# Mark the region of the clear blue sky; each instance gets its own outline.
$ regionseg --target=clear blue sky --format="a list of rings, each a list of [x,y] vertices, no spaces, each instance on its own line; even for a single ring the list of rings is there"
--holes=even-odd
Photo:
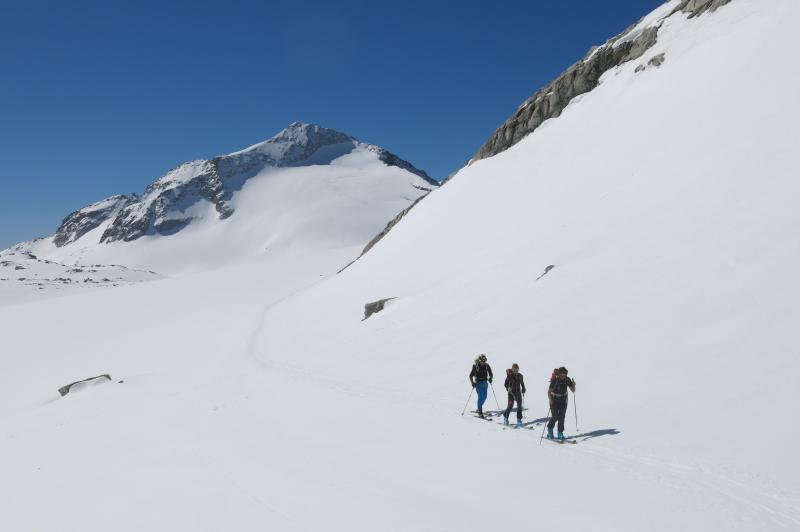
[[[258,2],[45,1],[3,2],[0,37],[0,249],[18,241],[52,233],[65,215],[77,208],[116,193],[141,192],[147,184],[178,163],[233,151],[267,138],[297,119],[333,128],[389,149],[439,179],[460,167],[523,100],[583,55],[591,45],[603,42],[660,4],[662,0],[454,1],[355,2],[351,0]]]

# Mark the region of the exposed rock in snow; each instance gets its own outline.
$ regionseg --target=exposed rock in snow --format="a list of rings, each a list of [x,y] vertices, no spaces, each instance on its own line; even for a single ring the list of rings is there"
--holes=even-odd
[[[132,195],[116,195],[75,211],[65,218],[53,237],[54,244],[59,247],[66,245],[77,240],[90,231],[96,228],[104,222],[114,217],[126,206],[138,200],[138,196]]]
[[[548,265],[540,276],[536,278],[536,281],[540,280],[542,278],[546,275],[554,268],[555,268],[555,265]]]
[[[731,0],[681,0],[680,5],[674,10],[689,13],[690,13],[690,18],[700,15],[707,11],[712,12],[721,6],[728,4]]]
[[[520,106],[514,115],[501,126],[478,151],[469,163],[495,155],[511,147],[537,128],[548,119],[558,117],[567,106],[575,97],[592,90],[599,85],[601,76],[606,72],[629,61],[637,59],[656,43],[660,25],[663,20],[679,12],[689,13],[691,18],[708,11],[713,11],[731,0],[682,0],[676,7],[670,8],[674,1],[663,6],[602,45],[589,51],[584,58],[574,64],[547,86],[540,89]]]
[[[103,383],[111,380],[109,373],[77,381],[64,386],[58,389],[59,392],[62,397],[66,395],[74,390],[79,389],[88,385],[94,385]]]
[[[179,230],[187,225],[193,217],[184,211],[202,199],[213,203],[221,220],[233,213],[232,209],[225,201],[229,194],[225,189],[215,160],[207,161],[199,160],[185,163],[175,168],[149,186],[140,200],[125,206],[101,236],[101,242],[111,242],[119,240],[131,241],[147,234],[168,234]],[[248,169],[244,167],[239,169],[243,175]]]
[[[369,303],[365,304],[364,311],[364,318],[361,320],[363,321],[369,318],[370,316],[383,310],[387,302],[395,298],[391,297],[389,298],[382,299]]]
[[[404,209],[388,222],[385,228],[369,242],[367,244],[363,250],[362,255],[366,253],[380,241],[398,222],[415,206],[427,196],[425,195],[418,197],[411,205]]]
[[[574,97],[592,90],[599,84],[600,77],[609,70],[626,62],[639,57],[656,42],[658,28],[649,27],[633,39],[624,42],[615,47],[615,39],[605,45],[592,51],[587,57],[573,65],[553,82],[538,91],[521,106],[514,115],[501,126],[479,150],[472,161],[492,156],[509,148],[541,125],[544,121],[558,116]]]
[[[410,205],[401,211],[391,220],[387,224],[383,229],[368,242],[358,257],[343,267],[338,273],[340,273],[346,269],[354,263],[376,245],[381,240],[406,216],[420,201],[426,197],[428,192],[425,194],[419,197]]]
[[[37,290],[46,295],[64,294],[77,289],[119,286],[160,279],[163,277],[153,272],[132,269],[119,265],[103,265],[97,264],[78,267],[38,258],[33,254],[10,250],[0,252],[0,307],[31,298],[30,293]],[[20,276],[18,272],[23,272],[25,276]]]
[[[635,72],[637,73],[643,71],[648,67],[652,66],[653,67],[660,67],[663,63],[665,59],[665,53],[661,53],[648,60],[647,64],[642,64],[636,67]]]

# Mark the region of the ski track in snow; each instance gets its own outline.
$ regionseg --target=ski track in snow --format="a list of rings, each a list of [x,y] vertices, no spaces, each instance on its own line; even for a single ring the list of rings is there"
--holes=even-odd
[[[707,466],[666,461],[629,448],[622,450],[591,441],[591,437],[581,439],[588,431],[583,431],[575,435],[568,433],[568,437],[577,439],[579,444],[562,451],[576,453],[597,465],[606,464],[616,473],[624,473],[627,477],[665,486],[668,491],[686,493],[697,500],[701,500],[717,513],[735,515],[737,521],[771,527],[792,528],[800,525],[800,499],[765,485],[755,476],[742,474],[722,473]],[[387,405],[436,411],[440,416],[454,416],[454,412],[441,409],[441,401],[410,397],[402,390],[371,386],[350,381],[344,382],[322,371],[316,371],[298,366],[274,361],[256,351],[259,336],[269,318],[269,311],[297,293],[312,289],[319,281],[265,307],[248,343],[246,358],[266,372],[273,372],[298,382],[300,388],[324,386],[330,393],[338,393],[373,402],[379,399]],[[496,411],[497,415],[484,430],[495,430],[499,427],[538,443],[538,434],[545,421],[523,421],[524,427],[502,426],[501,409]],[[468,422],[473,423],[474,415],[464,417]],[[488,401],[496,400],[491,389]],[[534,448],[534,452],[542,452]]]
[[[751,475],[724,474],[707,466],[666,461],[629,448],[623,450],[588,441],[594,438],[580,439],[585,431],[575,435],[567,433],[568,437],[578,439],[578,445],[571,445],[566,449],[553,451],[576,453],[602,469],[604,463],[615,473],[622,473],[630,478],[664,486],[667,491],[686,493],[709,506],[709,511],[736,516],[733,520],[745,525],[749,523],[762,527],[777,527],[790,529],[800,525],[800,499],[765,485],[758,478]],[[400,390],[391,390],[349,382],[345,383],[323,373],[263,359],[250,350],[250,359],[265,371],[278,372],[282,377],[297,380],[302,388],[309,385],[324,386],[330,393],[340,393],[374,402],[378,398],[387,405],[395,407],[400,403],[406,406],[434,411],[441,416],[454,416],[459,414],[441,408],[440,402],[420,399],[410,399]],[[538,444],[540,430],[545,422],[539,422],[520,428],[509,426],[507,432],[526,438],[533,444]],[[499,414],[500,422],[492,421],[483,428],[479,426],[474,430],[494,430],[504,428]],[[474,423],[473,416],[464,416],[467,422]],[[536,445],[531,452],[541,452]]]

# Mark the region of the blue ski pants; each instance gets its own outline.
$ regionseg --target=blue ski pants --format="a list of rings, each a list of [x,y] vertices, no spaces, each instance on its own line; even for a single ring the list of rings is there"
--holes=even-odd
[[[477,401],[477,408],[478,412],[482,412],[483,405],[487,399],[488,393],[488,381],[476,381]]]

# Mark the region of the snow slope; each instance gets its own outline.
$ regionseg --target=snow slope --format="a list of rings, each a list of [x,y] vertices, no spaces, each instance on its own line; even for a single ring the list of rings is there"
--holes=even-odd
[[[4,483],[0,485],[0,525],[7,530],[403,530],[469,531],[515,526],[610,531],[796,530],[800,524],[800,482],[794,443],[800,434],[792,417],[796,379],[800,288],[795,280],[800,258],[795,172],[800,104],[794,90],[800,77],[793,65],[800,5],[793,0],[737,0],[691,20],[680,12],[663,21],[656,44],[642,57],[606,73],[599,87],[573,101],[564,112],[503,153],[471,164],[419,204],[367,254],[336,276],[348,248],[327,245],[279,255],[267,268],[264,257],[197,274],[0,309],[4,370],[0,375]],[[467,398],[469,365],[478,352],[487,352],[496,374],[518,361],[528,384],[526,428],[503,430],[500,425],[459,415]],[[577,381],[578,431],[571,404],[566,427],[578,445],[539,444],[547,376],[563,364]],[[107,372],[116,380],[58,400],[56,389],[70,381]],[[386,309],[362,322],[364,303],[390,297]],[[664,64],[634,71],[662,52]]]

